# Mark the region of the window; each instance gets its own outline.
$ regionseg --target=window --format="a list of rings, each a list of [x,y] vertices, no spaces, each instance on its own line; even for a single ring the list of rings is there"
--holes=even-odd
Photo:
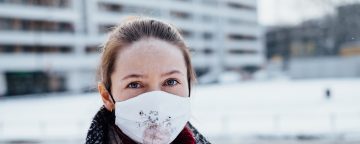
[[[214,53],[212,52],[214,52],[212,48],[204,48],[203,53],[207,55],[210,55]]]
[[[6,30],[10,31],[15,30],[32,31],[43,32],[67,32],[72,33],[74,32],[74,28],[72,24],[67,22],[54,22],[50,21],[30,20],[16,19],[4,18],[0,18],[0,29],[2,30]]]
[[[249,50],[239,49],[232,49],[228,51],[230,54],[255,54],[258,52],[254,50]]]
[[[87,54],[94,53],[100,53],[100,47],[96,46],[87,46],[85,49],[85,51]]]
[[[228,2],[227,4],[230,8],[237,9],[254,10],[255,10],[255,7],[242,4],[233,2]]]
[[[5,75],[7,86],[7,95],[11,96],[14,95],[32,94],[36,93],[57,92],[61,92],[66,90],[65,85],[65,78],[63,75],[59,74],[53,74],[40,71],[36,71],[32,72],[6,72]]]
[[[209,40],[213,39],[213,34],[209,32],[204,32],[203,35],[202,35],[205,40]]]
[[[183,20],[190,19],[191,19],[191,14],[186,12],[176,11],[170,11],[170,16],[180,19],[185,19]]]
[[[181,35],[185,38],[190,38],[194,35],[193,34],[191,31],[187,30],[180,30]]]
[[[3,53],[70,53],[74,50],[71,47],[67,46],[49,46],[31,45],[0,45],[0,52]]]
[[[71,6],[70,5],[69,0],[0,0],[0,3],[6,3],[20,5],[30,5],[34,6],[49,7],[63,8]]]
[[[123,10],[123,6],[119,4],[112,4],[104,3],[100,3],[99,5],[99,9],[103,11],[112,12],[122,12]]]
[[[7,18],[0,18],[0,29],[3,30],[12,29],[12,24],[13,26],[11,19]]]
[[[231,34],[228,36],[230,39],[237,40],[256,40],[256,37],[247,35],[237,34]]]
[[[104,34],[110,32],[115,26],[116,25],[108,24],[101,24],[103,25],[99,25],[98,28],[98,33],[100,34]]]

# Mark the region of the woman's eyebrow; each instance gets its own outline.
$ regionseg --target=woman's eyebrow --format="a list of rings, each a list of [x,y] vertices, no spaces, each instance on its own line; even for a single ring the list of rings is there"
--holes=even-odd
[[[173,74],[178,74],[185,75],[183,73],[177,70],[174,70],[167,72],[161,75],[162,77],[167,76]]]
[[[128,75],[122,78],[122,80],[125,80],[131,78],[141,78],[146,77],[140,74],[131,74],[129,75]]]

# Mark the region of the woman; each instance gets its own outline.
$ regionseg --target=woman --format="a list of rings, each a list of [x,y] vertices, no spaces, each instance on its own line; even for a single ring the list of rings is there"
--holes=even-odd
[[[185,44],[183,39],[177,29],[170,25],[161,21],[147,18],[133,18],[122,23],[112,30],[108,39],[102,49],[102,56],[99,68],[99,78],[98,89],[104,104],[95,116],[93,120],[87,135],[86,143],[102,143],[121,144],[144,143],[201,144],[205,144],[210,143],[189,123],[190,113],[190,105],[189,101],[191,86],[195,80],[195,75],[192,67],[188,49]]]

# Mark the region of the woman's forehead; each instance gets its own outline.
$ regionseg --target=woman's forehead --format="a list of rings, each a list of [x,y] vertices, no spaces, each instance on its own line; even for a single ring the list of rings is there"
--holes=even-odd
[[[178,47],[174,45],[164,41],[156,39],[145,39],[134,43],[128,46],[129,47],[124,47],[122,51],[118,55],[115,66],[115,71],[117,69],[124,72],[140,73],[144,74],[153,71],[160,73],[164,73],[175,70],[184,73],[186,70],[185,60],[181,51]]]
[[[125,46],[124,51],[128,51],[128,53],[132,53],[131,52],[138,54],[162,54],[177,53],[174,55],[182,55],[180,49],[175,45],[163,40],[156,38],[148,37],[150,38],[145,38],[141,39],[138,41],[134,42],[126,47]]]

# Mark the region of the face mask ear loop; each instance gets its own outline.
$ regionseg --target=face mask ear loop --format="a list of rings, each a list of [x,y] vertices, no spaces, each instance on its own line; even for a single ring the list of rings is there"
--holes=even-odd
[[[112,115],[114,119],[113,118],[113,123],[115,123],[115,108],[111,110],[111,115]],[[111,93],[110,89],[107,89],[108,92],[114,104],[116,103],[116,102],[113,97]]]
[[[111,94],[110,95],[110,96],[114,104],[116,103],[116,102]]]
[[[116,102],[113,97],[110,90],[111,89],[107,89],[108,92],[114,104],[116,103]]]
[[[113,97],[111,93],[110,89],[107,90],[114,104],[116,103],[116,102]],[[115,115],[115,109],[112,109],[111,112],[114,117]]]
[[[189,93],[188,97],[190,97],[191,91],[191,87],[190,78],[188,78],[188,87]]]

